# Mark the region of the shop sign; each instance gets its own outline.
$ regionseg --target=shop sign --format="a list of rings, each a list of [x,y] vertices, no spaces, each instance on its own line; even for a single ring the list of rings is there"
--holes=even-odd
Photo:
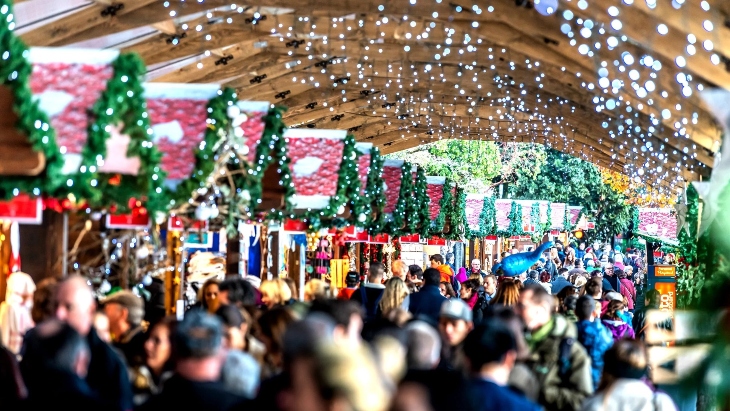
[[[129,214],[107,214],[106,221],[106,228],[113,229],[142,229],[149,228],[150,224],[150,218],[148,213],[131,213]]]
[[[23,224],[41,225],[42,221],[42,212],[43,208],[42,199],[39,197],[33,199],[26,195],[19,195],[8,201],[0,201],[0,220],[6,220]]]
[[[446,240],[438,237],[432,237],[428,240],[427,245],[432,246],[446,246]]]
[[[408,244],[413,243],[411,244],[416,244],[420,243],[420,235],[418,234],[412,234],[414,235],[405,236],[401,236],[399,239],[400,243],[404,244]]]
[[[283,227],[284,231],[293,232],[306,232],[307,225],[304,221],[289,219],[285,219]]]
[[[369,240],[368,243],[373,244],[388,244],[390,241],[389,235],[385,234],[378,234],[373,236],[373,235],[369,236]]]
[[[344,242],[359,243],[368,242],[369,236],[367,232],[363,229],[359,227],[351,226],[347,226],[343,232]]]
[[[173,232],[181,232],[185,230],[185,221],[181,217],[175,216],[171,216],[168,220],[168,231]],[[203,231],[207,231],[209,228],[209,221],[194,220],[189,228],[190,230]]]

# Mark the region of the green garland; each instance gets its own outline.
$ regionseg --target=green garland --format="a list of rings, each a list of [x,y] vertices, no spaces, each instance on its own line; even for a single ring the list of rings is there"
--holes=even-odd
[[[546,222],[543,226],[542,232],[546,232],[552,230],[552,211],[551,202],[548,202],[547,205],[547,212],[546,210],[547,216]]]
[[[513,201],[511,205],[511,209],[509,214],[509,218],[510,222],[507,230],[503,230],[498,234],[502,237],[520,236],[525,234],[524,230],[522,226],[522,218],[523,214],[522,210],[522,206]]]
[[[14,96],[13,109],[18,117],[15,127],[27,137],[30,144],[35,151],[45,154],[46,167],[43,173],[32,177],[3,176],[0,180],[0,199],[8,199],[21,193],[36,195],[54,193],[66,180],[61,173],[64,161],[56,142],[55,131],[50,125],[49,117],[39,107],[38,102],[33,100],[29,80],[33,68],[26,58],[28,47],[12,32],[15,25],[13,18],[12,2],[8,0],[0,0],[0,84],[9,88]]]
[[[465,234],[465,230],[468,230],[468,223],[466,219],[465,208],[466,210],[466,194],[463,188],[457,186],[455,194],[455,201],[451,203],[449,210],[448,217],[450,224],[450,230],[443,238],[450,240],[461,240]]]
[[[384,193],[382,176],[384,163],[384,158],[379,154],[379,150],[373,146],[371,153],[371,159],[369,172],[367,178],[366,188],[362,197],[362,203],[361,208],[362,212],[365,216],[365,221],[361,222],[358,215],[358,224],[367,229],[369,234],[373,235],[381,233],[385,227],[385,220],[383,211],[386,203],[386,198]]]
[[[427,179],[424,168],[419,166],[417,173],[415,188],[415,198],[413,202],[415,207],[414,214],[408,214],[413,217],[409,219],[409,231],[414,234],[416,233],[424,238],[428,238],[430,223],[431,225],[429,208],[430,202],[430,198],[428,197],[427,188],[428,186]],[[417,224],[411,224],[416,220]]]
[[[401,183],[397,203],[391,215],[391,220],[386,224],[385,233],[395,236],[406,234],[408,230],[406,223],[406,214],[412,206],[413,180],[412,171],[412,167],[410,163],[404,162],[402,169]]]
[[[295,193],[290,170],[290,160],[287,154],[287,146],[284,136],[285,126],[282,119],[282,114],[286,109],[278,106],[270,109],[264,118],[265,126],[261,140],[256,149],[255,164],[251,164],[251,174],[255,179],[255,184],[252,184],[249,190],[251,199],[249,213],[253,215],[257,211],[266,212],[266,216],[258,221],[271,220],[282,221],[285,215],[289,212],[289,218],[297,218],[291,212],[293,208],[291,198]],[[257,206],[261,201],[263,193],[262,182],[265,172],[274,162],[278,162],[277,171],[281,177],[280,186],[284,188],[284,210],[256,210]]]
[[[133,54],[122,54],[112,64],[114,71],[113,77],[107,82],[106,88],[91,110],[92,119],[87,130],[87,141],[82,152],[82,163],[75,185],[73,179],[66,181],[69,193],[80,194],[76,197],[86,199],[90,206],[96,208],[103,208],[115,205],[120,212],[128,211],[128,199],[143,197],[148,212],[153,213],[164,210],[168,204],[163,187],[165,174],[160,167],[161,154],[151,140],[152,131],[146,109],[146,101],[144,97],[143,78],[146,72],[146,68],[141,58]],[[100,173],[96,169],[107,156],[106,143],[110,136],[109,128],[123,123],[122,133],[131,137],[126,156],[140,158],[140,168],[137,176]]]
[[[171,198],[171,205],[178,205],[187,201],[195,195],[196,190],[205,187],[208,178],[214,170],[215,162],[215,147],[217,142],[224,138],[230,127],[231,121],[227,114],[227,108],[237,102],[235,91],[229,87],[219,91],[219,95],[209,101],[207,107],[208,116],[207,121],[208,126],[205,132],[204,139],[195,151],[195,165],[191,176],[180,183],[176,189],[168,194]]]
[[[483,206],[479,216],[479,229],[476,230],[468,229],[466,237],[469,239],[483,238],[489,236],[495,221],[494,217],[496,217],[494,201],[493,197],[487,197],[485,196],[483,200]]]
[[[430,229],[430,236],[436,236],[442,234],[445,226],[447,214],[449,214],[453,204],[453,198],[451,190],[452,189],[451,182],[447,177],[443,186],[443,194],[439,204],[440,206],[439,214],[436,219],[432,223]]]
[[[630,224],[629,229],[630,232],[635,233],[639,231],[640,222],[639,217],[640,215],[638,207],[634,206],[632,206],[630,211],[631,213],[631,220]]]
[[[356,199],[360,191],[360,185],[357,168],[357,153],[355,147],[356,142],[353,135],[347,135],[344,142],[343,156],[338,172],[337,190],[336,195],[331,197],[325,209],[319,210],[312,210],[305,213],[304,219],[309,222],[309,231],[318,231],[322,228],[336,227],[341,228],[345,226],[347,222],[345,219],[336,217],[339,209],[349,203],[354,214]]]
[[[534,231],[531,235],[532,241],[538,245],[544,234],[544,231],[540,222],[540,204],[536,202],[531,204],[530,219],[530,224],[534,227]]]
[[[566,203],[565,208],[563,227],[565,232],[569,232],[572,231],[572,227],[569,207]]]

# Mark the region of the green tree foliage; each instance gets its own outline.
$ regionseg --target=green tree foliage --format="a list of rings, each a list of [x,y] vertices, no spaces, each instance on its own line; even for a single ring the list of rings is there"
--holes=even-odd
[[[596,229],[586,233],[597,239],[607,240],[613,235],[626,231],[631,221],[631,207],[626,204],[626,199],[624,195],[615,191],[608,185],[603,182],[600,172],[596,166],[590,163],[552,149],[547,149],[547,159],[536,175],[526,175],[520,169],[516,170],[517,177],[515,183],[509,186],[509,193],[512,199],[539,200],[545,200],[579,206],[583,207],[584,214],[596,221]]]

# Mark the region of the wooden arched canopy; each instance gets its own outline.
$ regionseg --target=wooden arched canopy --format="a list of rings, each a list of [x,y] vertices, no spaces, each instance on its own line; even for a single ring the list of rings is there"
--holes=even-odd
[[[262,0],[247,5],[231,0],[120,0],[32,0],[16,3],[17,31],[30,46],[68,46],[121,49],[140,53],[149,67],[148,80],[158,82],[214,82],[237,88],[240,99],[265,100],[290,107],[284,118],[289,126],[348,129],[361,141],[372,142],[387,154],[444,138],[453,138],[542,143],[619,172],[635,176],[638,171],[656,186],[670,187],[682,179],[696,180],[709,175],[720,140],[720,130],[701,100],[699,89],[730,86],[730,30],[726,24],[730,3],[723,0],[654,1],[650,0],[560,0],[553,15],[540,15],[530,0],[492,0],[485,2],[458,0]]]

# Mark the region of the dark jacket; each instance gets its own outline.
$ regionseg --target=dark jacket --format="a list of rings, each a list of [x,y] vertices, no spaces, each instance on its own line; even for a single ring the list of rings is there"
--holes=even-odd
[[[86,382],[94,394],[124,411],[132,410],[133,406],[132,391],[128,373],[124,362],[113,348],[98,337],[93,327],[87,337],[87,342],[91,355]],[[29,390],[32,391],[34,387],[44,387],[43,378],[39,378],[43,373],[43,365],[33,359],[41,356],[34,355],[33,351],[39,349],[32,344],[33,338],[28,338],[28,334],[32,335],[35,330],[31,328],[26,335],[23,351],[24,358],[21,364],[21,370]]]
[[[494,382],[479,378],[470,381],[470,396],[474,402],[471,409],[481,411],[501,411],[505,410],[524,411],[539,411],[543,408],[507,387],[498,385]]]
[[[179,375],[175,375],[167,381],[161,393],[154,396],[144,404],[135,410],[140,411],[174,410],[179,411],[227,411],[242,403],[247,402],[245,398],[233,394],[226,390],[220,382],[197,382],[188,380]]]
[[[106,402],[94,392],[83,379],[70,372],[49,368],[43,368],[43,381],[47,382],[41,387],[36,387],[30,394],[24,405],[24,409],[33,410],[72,409],[76,411],[117,411],[121,409]]]
[[[556,295],[566,287],[571,287],[573,286],[568,280],[561,276],[558,276],[552,283],[551,290],[551,294]]]
[[[619,292],[621,291],[620,284],[620,280],[618,276],[614,274],[615,275],[609,276],[606,275],[602,278],[609,283],[611,287],[614,291]]]
[[[365,320],[366,322],[374,320],[377,317],[380,299],[381,299],[385,289],[385,287],[379,284],[373,284],[367,283],[354,292],[351,298],[351,301],[355,301],[363,308],[365,315]]]
[[[21,375],[19,365],[14,354],[0,345],[0,396],[4,408],[11,411],[18,410],[22,400],[27,397],[27,390]]]
[[[145,360],[145,351],[144,346],[147,336],[142,326],[138,326],[129,330],[119,338],[119,341],[113,343],[113,346],[119,350],[124,355],[126,362],[129,367],[137,367],[143,365]]]
[[[530,367],[540,383],[540,403],[549,411],[556,410],[576,410],[580,409],[582,402],[593,393],[593,382],[591,374],[591,362],[585,350],[577,341],[578,335],[576,326],[560,315],[554,315],[552,323],[546,325],[549,331],[547,335],[537,341],[527,340],[531,348],[526,363]],[[561,356],[562,349],[566,351],[565,356]],[[562,364],[562,359],[566,359],[566,363]]]
[[[441,295],[438,286],[432,285],[425,285],[420,291],[414,294],[410,295],[410,302],[409,311],[413,314],[414,318],[418,318],[419,316],[423,316],[432,323],[437,324],[438,322],[441,306],[447,299]]]
[[[591,360],[592,377],[595,390],[597,389],[602,373],[604,362],[603,358],[605,353],[613,344],[613,338],[611,332],[602,324],[600,320],[591,321],[587,320],[577,322],[578,336],[578,340],[586,350]]]
[[[435,369],[431,370],[409,370],[400,384],[415,383],[427,389],[431,410],[439,411],[472,410],[470,406],[473,401],[469,396],[470,392],[468,381],[466,377],[460,371],[451,371],[443,369]]]

